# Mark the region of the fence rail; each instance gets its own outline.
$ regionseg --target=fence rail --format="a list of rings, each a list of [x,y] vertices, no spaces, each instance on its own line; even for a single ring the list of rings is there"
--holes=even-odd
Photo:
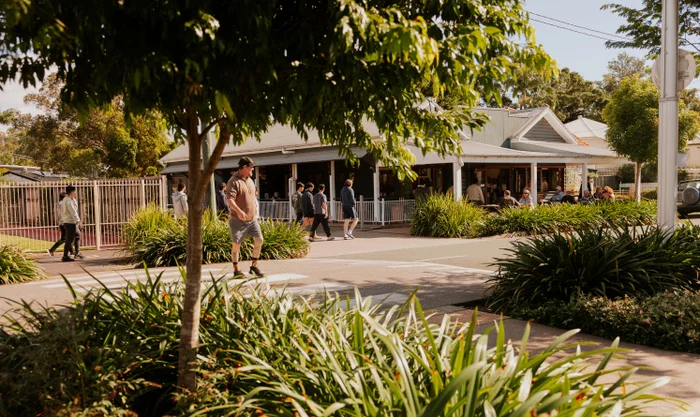
[[[76,187],[76,195],[81,223],[81,246],[91,248],[115,247],[122,243],[122,227],[138,208],[150,203],[166,206],[164,180],[160,178],[142,178],[138,179],[87,181],[71,181],[28,183],[0,183],[0,244],[10,244],[29,251],[46,251],[60,238],[58,204],[60,194],[68,184]]]
[[[620,183],[619,189],[623,192],[627,190],[631,193],[635,192],[635,184],[633,183]],[[645,182],[641,183],[641,191],[655,190],[658,189],[658,183],[643,183]]]
[[[100,249],[122,245],[122,228],[139,208],[151,203],[167,208],[167,183],[164,177],[133,179],[89,181],[71,181],[28,183],[0,183],[0,244],[10,244],[28,251],[46,251],[60,238],[58,204],[60,194],[68,184],[76,187],[79,212],[81,219],[81,247]],[[377,201],[371,200],[358,200],[356,207],[361,224],[387,224],[408,222],[412,218],[415,207],[415,200],[382,200]],[[289,201],[259,201],[259,213],[262,218],[281,220],[291,220],[293,216]],[[333,201],[329,203],[331,221],[342,222],[344,218],[340,201]]]

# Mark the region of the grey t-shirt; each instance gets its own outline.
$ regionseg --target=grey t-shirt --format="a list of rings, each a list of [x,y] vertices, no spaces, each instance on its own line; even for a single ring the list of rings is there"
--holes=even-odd
[[[323,208],[323,202],[327,202],[327,198],[325,194],[323,192],[319,192],[313,197],[314,213],[315,214],[320,214],[325,216],[326,212]]]

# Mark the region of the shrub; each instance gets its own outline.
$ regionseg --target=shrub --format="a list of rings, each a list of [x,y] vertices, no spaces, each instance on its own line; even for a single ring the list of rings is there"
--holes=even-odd
[[[594,295],[612,298],[628,295],[651,294],[667,290],[690,290],[699,288],[698,275],[700,264],[700,228],[692,226],[680,228],[669,237],[664,231],[650,227],[611,226],[585,229],[573,234],[560,233],[535,237],[526,241],[514,242],[508,258],[497,259],[495,264],[498,268],[497,275],[490,280],[493,292],[489,302],[492,307],[505,310],[510,305],[539,303],[551,300],[569,301],[583,295]]]
[[[650,190],[642,191],[642,198],[649,200],[657,200],[657,191],[655,188],[654,190]]]
[[[618,337],[627,342],[682,352],[700,353],[700,292],[688,292],[676,293],[666,292],[647,297],[626,297],[615,301],[604,297],[590,296],[577,298],[568,303],[560,301],[549,301],[537,306],[516,306],[509,312],[512,316],[526,320],[533,319],[540,323],[561,328],[580,328],[586,333],[607,338],[614,338]]]
[[[24,305],[22,318],[0,332],[0,408],[9,415],[126,415],[130,412],[142,415],[282,415],[409,416],[474,415],[475,410],[486,410],[485,415],[567,414],[574,415],[637,414],[642,403],[655,400],[648,392],[664,381],[643,382],[641,390],[616,390],[635,370],[605,369],[616,351],[617,340],[610,349],[574,354],[566,352],[565,340],[576,332],[565,333],[540,355],[527,353],[527,331],[518,347],[505,342],[503,323],[496,330],[496,344],[489,348],[487,334],[475,335],[476,314],[470,324],[452,323],[446,315],[440,324],[430,324],[414,296],[403,306],[381,311],[357,293],[357,308],[349,308],[341,298],[329,295],[318,304],[286,294],[262,296],[255,291],[243,293],[243,286],[230,287],[218,280],[202,292],[200,383],[196,392],[173,403],[179,325],[183,284],[164,286],[148,278],[146,283],[130,283],[127,291],[115,293],[105,290],[91,292],[60,313],[50,308],[37,312]],[[591,368],[587,358],[603,356],[597,369]]]
[[[187,231],[187,219],[176,220],[160,209],[146,209],[135,217],[125,229],[125,236],[134,239],[126,242],[125,250],[130,262],[151,267],[183,265],[186,261]],[[260,259],[284,259],[304,257],[308,252],[309,246],[306,235],[301,228],[282,222],[264,220],[260,223],[264,238]],[[203,264],[231,262],[231,242],[228,221],[222,220],[206,212],[203,219],[202,233],[203,253]],[[240,256],[242,260],[251,259],[253,244],[251,239],[246,239],[241,246]],[[150,227],[157,223],[159,227]]]
[[[8,245],[0,245],[0,285],[5,284],[13,284],[43,279],[45,276],[43,270],[39,266],[34,259],[28,258],[26,254],[18,248]]]
[[[487,216],[480,230],[482,236],[486,236],[502,234],[537,234],[567,231],[574,231],[600,224],[610,223],[614,224],[623,223],[632,223],[649,224],[653,223],[656,217],[656,204],[648,202],[637,203],[633,201],[618,201],[610,203],[600,203],[591,205],[579,204],[538,205],[535,209],[511,208],[504,209],[499,213]]]
[[[442,194],[434,194],[418,201],[410,226],[412,235],[449,238],[464,237],[474,237],[478,235],[478,225],[485,215],[483,209],[469,203],[464,200],[456,201],[453,197]]]

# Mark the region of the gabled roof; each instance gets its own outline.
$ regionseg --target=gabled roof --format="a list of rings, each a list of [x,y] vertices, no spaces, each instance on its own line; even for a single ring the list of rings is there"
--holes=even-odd
[[[528,133],[543,120],[562,138],[562,143],[566,143],[575,145],[579,142],[564,125],[558,117],[547,107],[540,108],[530,109],[511,112],[510,115],[516,117],[525,117],[529,118],[528,122],[523,125],[517,132],[509,137],[511,143],[519,141],[528,141]]]
[[[608,128],[606,124],[580,116],[578,119],[565,124],[566,128],[575,135],[582,138],[587,138],[591,137],[606,140],[606,136],[605,135]]]

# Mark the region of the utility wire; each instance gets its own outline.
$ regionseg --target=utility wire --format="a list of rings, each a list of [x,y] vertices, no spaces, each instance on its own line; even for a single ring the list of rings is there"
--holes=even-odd
[[[547,25],[555,27],[566,30],[584,35],[591,37],[600,39],[608,41],[614,41],[616,40],[612,39],[597,35],[590,33],[588,33],[570,28],[563,26],[558,25],[550,22],[545,21],[532,18],[530,20]]]
[[[593,32],[608,36],[616,37],[622,40],[631,41],[633,40],[629,38],[624,36],[601,31],[572,23],[546,16],[537,13],[531,12],[527,12],[530,14],[542,18],[556,22]]]

